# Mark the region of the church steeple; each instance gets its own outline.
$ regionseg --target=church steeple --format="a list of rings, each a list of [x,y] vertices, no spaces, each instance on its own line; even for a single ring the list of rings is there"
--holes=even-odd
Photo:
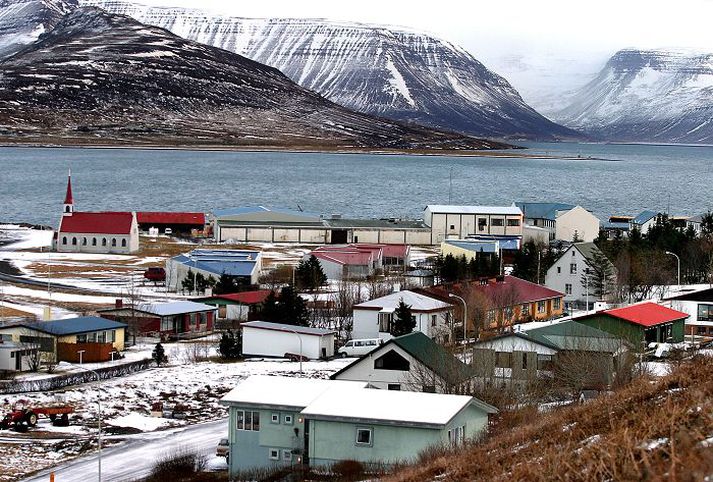
[[[67,185],[66,194],[63,206],[63,216],[70,216],[73,214],[74,208],[72,189],[71,182],[71,168],[68,174],[68,181]]]

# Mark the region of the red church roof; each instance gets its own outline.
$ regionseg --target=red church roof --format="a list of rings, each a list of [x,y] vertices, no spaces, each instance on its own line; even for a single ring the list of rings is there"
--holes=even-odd
[[[602,311],[603,313],[635,324],[648,327],[683,319],[689,316],[687,313],[682,312],[651,302],[644,302],[646,303],[637,304],[625,307]]]
[[[182,225],[205,225],[205,213],[183,212],[137,212],[137,222],[140,224],[159,224]]]
[[[69,216],[64,216],[61,220],[59,233],[100,234],[130,235],[133,217],[132,212],[76,212]]]

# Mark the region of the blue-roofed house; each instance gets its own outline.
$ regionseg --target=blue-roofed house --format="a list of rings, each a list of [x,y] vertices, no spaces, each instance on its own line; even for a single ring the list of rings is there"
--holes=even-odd
[[[571,241],[575,240],[591,242],[599,235],[600,220],[590,212],[583,207],[565,203],[516,202],[515,204],[524,212],[525,224],[549,230],[550,240]]]
[[[644,210],[630,221],[630,230],[637,228],[642,235],[647,234],[650,228],[655,225],[659,213],[649,210]]]
[[[53,361],[88,362],[100,362],[112,359],[112,353],[120,352],[124,350],[126,324],[121,322],[100,317],[92,316],[86,316],[57,320],[26,322],[21,322],[5,326],[0,329],[0,334],[5,340],[29,346],[37,346],[45,358]]]
[[[121,300],[117,300],[115,308],[99,310],[100,316],[115,320],[127,322],[130,326],[132,334],[140,334],[157,335],[165,339],[188,338],[203,335],[212,331],[214,326],[216,307],[211,305],[189,301],[182,301],[155,303],[140,303],[133,306],[124,306]]]
[[[166,284],[168,288],[177,291],[181,290],[183,280],[188,276],[190,271],[191,276],[201,273],[205,277],[217,280],[224,274],[233,278],[241,285],[256,285],[262,268],[262,255],[260,251],[248,250],[217,250],[197,249],[188,253],[182,254],[169,259],[166,263]]]

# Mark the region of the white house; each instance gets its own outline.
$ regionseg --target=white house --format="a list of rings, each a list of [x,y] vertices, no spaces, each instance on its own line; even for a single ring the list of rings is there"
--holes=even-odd
[[[463,239],[469,236],[480,235],[495,235],[522,236],[523,214],[519,207],[513,206],[465,206],[443,205],[428,205],[424,211],[424,223],[431,228],[431,244],[438,244],[449,238]]]
[[[569,210],[557,212],[555,223],[555,240],[572,241],[575,239],[586,242],[592,242],[599,236],[600,220],[589,211],[580,206],[576,206]]]
[[[634,218],[630,222],[630,230],[633,230],[635,228],[639,230],[642,235],[647,234],[650,228],[656,224],[658,213],[653,211],[648,210],[644,210]]]
[[[360,381],[367,382],[369,386],[380,389],[418,391],[444,393],[453,393],[471,377],[468,367],[432,339],[420,332],[414,332],[409,334],[393,338],[329,377],[335,380]]]
[[[244,356],[253,356],[282,357],[286,354],[301,355],[310,359],[323,359],[334,356],[335,331],[323,329],[290,325],[260,321],[252,321],[241,324],[243,336],[242,344]]]
[[[17,343],[10,341],[3,341],[0,336],[0,372],[28,371],[32,369],[32,359],[38,360],[38,347],[28,343]]]
[[[67,186],[62,215],[54,241],[54,249],[59,252],[86,253],[102,253],[129,254],[139,250],[139,230],[135,212],[76,212],[74,206],[70,173]]]
[[[565,294],[564,300],[566,309],[585,305],[588,299],[590,305],[597,301],[590,288],[588,298],[586,283],[582,282],[584,274],[592,269],[595,253],[602,253],[594,243],[574,243],[563,253],[547,271],[544,284],[549,288]],[[606,280],[613,286],[617,282],[614,276],[612,280]],[[613,273],[616,269],[611,265]]]
[[[452,305],[436,299],[417,293],[408,290],[404,290],[355,305],[353,309],[353,325],[352,338],[390,338],[390,329],[394,320],[394,313],[401,300],[410,307],[412,315],[416,322],[415,331],[419,331],[431,338],[445,340],[450,336],[451,315]]]
[[[669,297],[664,300],[669,303],[671,308],[689,314],[689,318],[686,319],[685,326],[685,334],[701,337],[713,338],[713,288],[684,293]]]

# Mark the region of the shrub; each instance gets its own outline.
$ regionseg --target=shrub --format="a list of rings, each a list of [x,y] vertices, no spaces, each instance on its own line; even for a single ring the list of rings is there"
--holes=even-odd
[[[176,449],[157,460],[154,464],[149,475],[145,480],[147,482],[159,482],[168,481],[175,482],[196,480],[196,476],[204,471],[207,465],[207,455],[195,453],[184,449]]]
[[[339,476],[338,480],[351,481],[359,480],[365,473],[365,467],[361,462],[353,460],[343,460],[335,463],[332,467],[332,472]]]

